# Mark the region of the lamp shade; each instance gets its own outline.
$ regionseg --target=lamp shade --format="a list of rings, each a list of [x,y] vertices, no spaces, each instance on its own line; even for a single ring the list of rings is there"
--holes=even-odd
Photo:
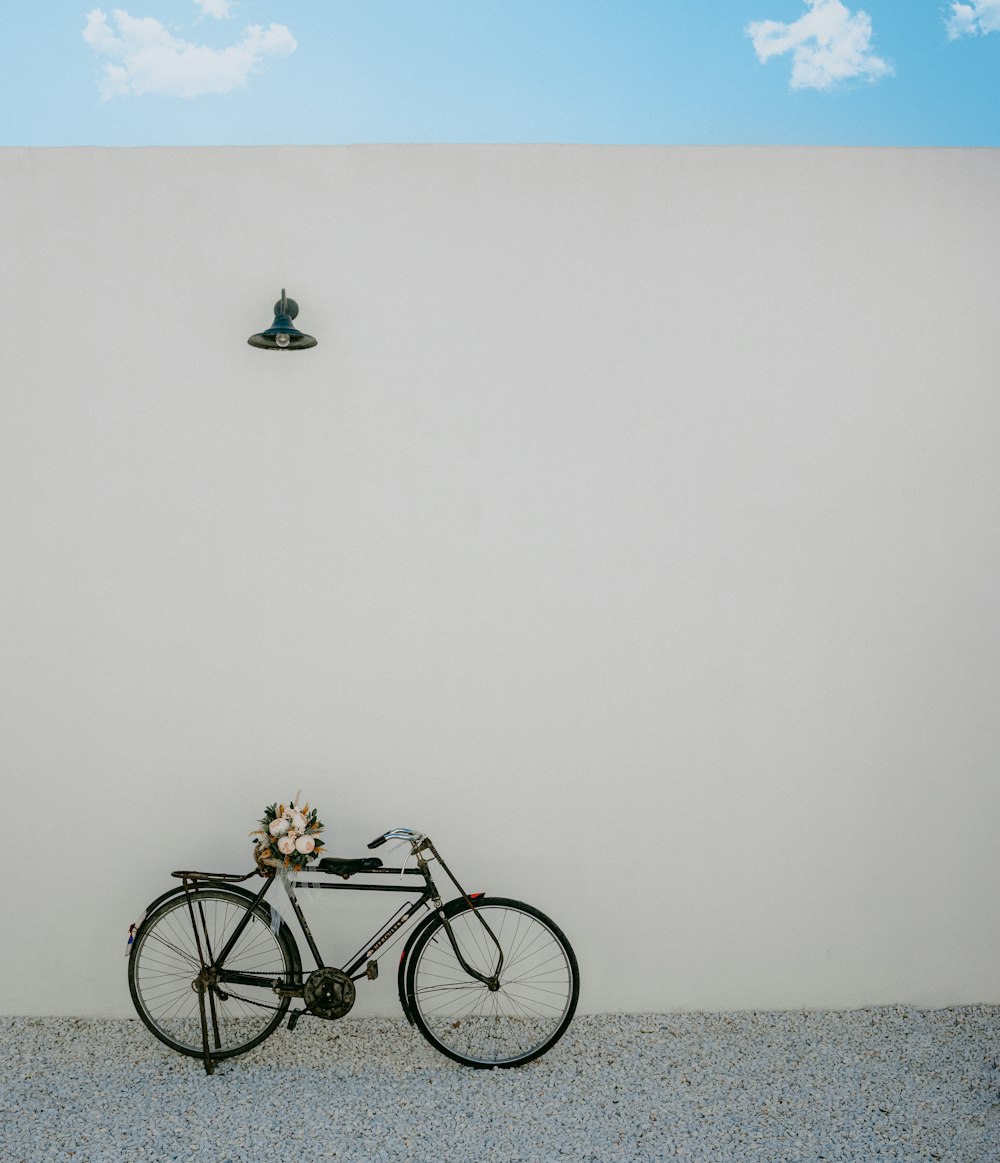
[[[249,337],[247,343],[259,349],[281,351],[298,350],[314,347],[318,344],[315,338],[296,329],[293,324],[299,310],[296,302],[286,297],[285,289],[282,289],[281,298],[274,306],[274,320],[270,328]]]

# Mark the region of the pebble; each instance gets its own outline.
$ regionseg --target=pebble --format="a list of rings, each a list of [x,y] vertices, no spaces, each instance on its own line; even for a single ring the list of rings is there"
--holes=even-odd
[[[578,1016],[563,1039],[542,1060],[514,1070],[472,1071],[436,1054],[404,1020],[349,1016],[334,1024],[309,1018],[207,1076],[198,1060],[174,1055],[135,1020],[0,1018],[0,1157],[7,1163],[117,1163],[120,1159],[148,1163],[270,1163],[277,1159],[308,1163],[433,1163],[463,1159],[495,1163],[695,1161],[701,1163],[858,1163],[891,1159],[909,1163],[996,1163],[1000,1158],[1000,1007],[976,1006],[934,1011],[889,1007],[848,1012],[819,1011]]]

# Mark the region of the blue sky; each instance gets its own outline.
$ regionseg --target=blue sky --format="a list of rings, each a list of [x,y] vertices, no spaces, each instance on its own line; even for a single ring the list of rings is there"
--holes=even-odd
[[[375,142],[578,142],[640,144],[792,144],[910,146],[1000,146],[1000,0],[551,0],[122,0],[121,7],[98,7],[88,0],[3,0],[7,44],[0,70],[1,146],[300,144]]]

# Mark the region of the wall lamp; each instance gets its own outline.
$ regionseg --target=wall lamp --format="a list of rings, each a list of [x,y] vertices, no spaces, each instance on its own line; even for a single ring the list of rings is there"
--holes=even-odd
[[[283,351],[306,349],[318,345],[315,338],[296,329],[292,321],[296,318],[299,308],[295,301],[286,297],[285,289],[282,289],[281,298],[274,306],[274,320],[270,328],[251,336],[247,343],[259,349]]]

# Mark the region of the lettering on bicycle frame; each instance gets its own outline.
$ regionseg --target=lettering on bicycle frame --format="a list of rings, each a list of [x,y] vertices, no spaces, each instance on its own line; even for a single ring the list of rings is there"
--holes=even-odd
[[[369,957],[376,951],[396,932],[410,919],[410,914],[406,914],[400,918],[393,926],[386,931],[386,933],[373,944],[364,956]]]

